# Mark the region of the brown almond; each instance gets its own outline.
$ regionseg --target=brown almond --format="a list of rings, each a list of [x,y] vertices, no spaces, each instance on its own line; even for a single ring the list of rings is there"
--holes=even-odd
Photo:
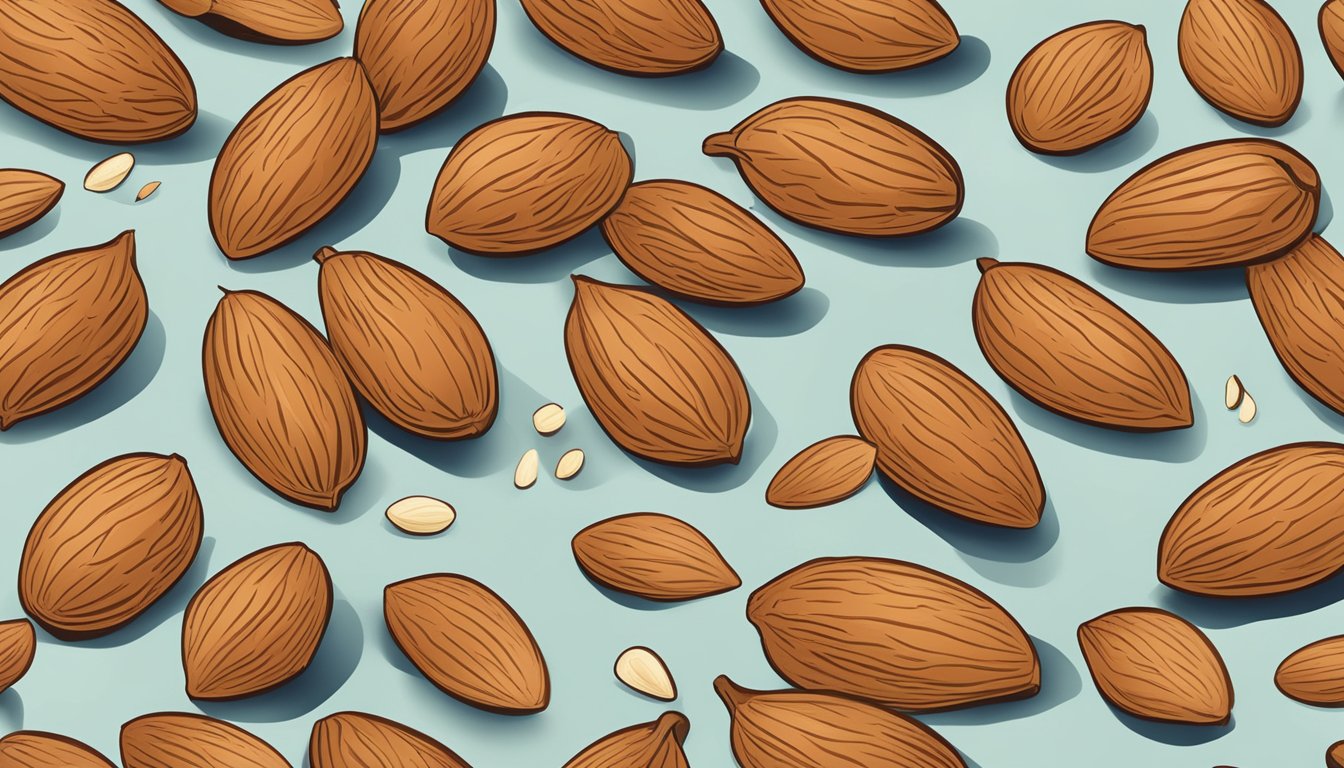
[[[784,298],[803,288],[804,276],[796,257],[784,242],[749,212],[714,191],[692,183],[672,180],[651,180],[630,186],[619,206],[601,222],[602,233],[615,254],[634,274],[676,295],[702,302],[730,305],[760,304]]]
[[[789,571],[751,593],[746,616],[758,630],[767,659],[778,674],[795,687],[850,695],[895,709],[920,712],[952,709],[1036,695],[1040,686],[1040,666],[1034,645],[1014,618],[984,593],[947,575],[908,562],[868,557],[814,559]]]
[[[25,618],[0,622],[0,694],[11,687],[25,675],[31,666],[36,652],[36,638],[32,623]]]
[[[690,721],[680,712],[666,712],[655,721],[629,727],[605,736],[587,747],[564,764],[563,768],[689,768],[689,763],[681,747],[689,731]]]
[[[1344,76],[1344,0],[1326,0],[1321,7],[1318,17],[1319,32],[1324,46],[1332,62],[1343,78]]]
[[[128,231],[101,245],[59,253],[32,264],[0,284],[0,431],[21,421],[59,408],[87,394],[115,372],[134,350],[149,318],[147,297],[137,269],[133,231]]]
[[[1301,100],[1303,84],[1303,61],[1296,39],[1287,25],[1270,4],[1262,0],[1188,0],[1178,32],[1178,49],[1181,66],[1192,86],[1208,103],[1234,117],[1253,124],[1272,127],[1284,124],[1291,118]]]
[[[325,339],[306,320],[270,297],[254,291],[225,292],[207,326],[203,351],[203,369],[207,396],[219,433],[239,461],[263,483],[290,501],[323,510],[336,510],[343,493],[355,482],[364,464],[366,448],[365,425],[349,381]]]
[[[0,237],[4,237],[23,229],[41,218],[55,206],[63,194],[64,184],[59,180],[39,172],[22,169],[0,169]]]
[[[290,763],[271,746],[254,735],[230,723],[200,715],[186,713],[164,712],[145,715],[125,723],[121,728],[120,741],[121,758],[125,768],[291,768]]]
[[[705,155],[732,157],[745,181],[764,202],[786,218],[804,225],[838,233],[872,237],[912,235],[936,229],[959,215],[965,195],[962,174],[954,158],[928,136],[887,113],[853,102],[807,97],[779,101],[746,118],[730,132],[711,135],[702,143]]]
[[[854,73],[883,73],[913,68],[946,57],[958,47],[960,38],[954,23],[936,0],[762,0],[762,5],[780,30],[801,50],[825,64]]]
[[[836,436],[815,443],[794,456],[777,472],[766,490],[766,502],[774,506],[795,509],[809,508],[833,504],[857,493],[868,480],[874,469],[877,451],[875,446],[862,438],[850,436]]]
[[[0,739],[0,764],[8,768],[117,768],[114,764],[91,747],[74,739],[53,733],[37,731],[15,731]]]
[[[1344,739],[1331,745],[1328,749],[1326,755],[1326,762],[1327,768],[1344,768]]]
[[[601,427],[618,446],[638,456],[663,463],[685,465],[737,464],[752,414],[745,382],[734,360],[713,336],[682,310],[650,291],[604,283],[576,274],[574,299],[565,324],[565,346],[569,364],[579,391]]]
[[[1165,156],[1135,173],[1110,195],[1098,211],[1089,227],[1086,248],[1091,257],[1112,266],[1149,270],[1192,270],[1245,265],[1273,259],[1293,249],[1310,234],[1319,209],[1320,179],[1313,165],[1289,146],[1267,139],[1234,139],[1193,146]]]
[[[1094,682],[1100,694],[1115,707],[1134,716],[1155,721],[1202,725],[1223,725],[1229,720],[1234,698],[1231,681],[1219,652],[1200,630],[1175,614],[1153,608],[1127,608],[1106,613],[1078,626],[1078,640]]]
[[[978,261],[982,276],[973,301],[973,324],[977,341],[991,367],[1011,386],[1029,400],[1052,412],[1094,425],[1136,431],[1180,429],[1193,425],[1193,415],[1188,383],[1180,366],[1162,343],[1129,313],[1081,281],[1044,265],[1025,263],[1001,264],[990,258]]]
[[[230,259],[245,259],[268,252],[292,241],[331,213],[348,195],[370,165],[377,142],[378,108],[374,92],[360,65],[352,58],[338,58],[296,74],[261,99],[239,122],[222,147],[214,165],[209,190],[208,212],[211,231],[220,250]]]
[[[1001,406],[980,386],[948,361],[918,348],[890,344],[870,351],[857,366],[851,385],[850,400],[853,417],[860,434],[877,447],[876,466],[890,480],[918,498],[954,514],[983,523],[1013,528],[1031,528],[1039,522],[1045,503],[1045,489],[1034,461],[1018,430]]]
[[[439,742],[425,734],[393,721],[367,713],[346,711],[325,717],[314,724],[309,746],[309,760],[312,768],[374,768],[378,766],[395,766],[399,768],[470,768],[468,763]]]
[[[162,5],[181,15],[196,18],[220,32],[243,39],[261,42],[288,44],[312,43],[333,37],[343,30],[343,22],[336,0],[158,0]]]
[[[709,66],[724,48],[721,33],[712,15],[700,0],[522,0],[523,9],[536,27],[553,43],[575,56],[596,66],[624,74],[649,77],[683,74]]]
[[[742,688],[723,675],[714,680],[714,687],[731,715],[731,742],[734,755],[744,768],[779,768],[784,765],[849,768],[966,768],[966,764],[946,740],[918,720],[851,698],[831,693],[790,690],[756,691]]]
[[[704,597],[732,590],[741,585],[741,580],[710,540],[694,527],[676,518],[656,513],[635,513],[609,518],[584,528],[573,538],[572,549],[578,565],[587,576],[607,588],[655,601],[677,601]]]
[[[523,715],[543,711],[550,701],[550,678],[542,653],[526,624],[502,598],[479,582],[457,574],[431,574],[388,585],[384,593],[384,615],[389,632],[400,649],[431,683],[450,695],[474,707],[502,714]]]
[[[1193,492],[1173,515],[1160,538],[1157,575],[1164,584],[1186,592],[1219,597],[1261,596],[1289,592],[1316,584],[1344,568],[1344,520],[1338,501],[1344,494],[1344,445],[1318,442],[1285,445],[1255,454],[1225,469]]]
[[[508,116],[482,125],[460,140],[452,149],[436,180],[427,211],[426,230],[459,250],[488,255],[522,255],[552,247],[578,236],[617,206],[632,177],[633,163],[616,133],[595,122],[572,115],[536,112]]]
[[[332,350],[356,389],[389,421],[420,436],[435,439],[473,438],[485,433],[495,421],[498,405],[497,366],[488,340],[475,317],[450,292],[409,266],[363,251],[338,252],[329,247],[318,250],[320,303]]]
[[[188,604],[183,621],[182,648],[187,694],[194,699],[231,700],[255,695],[277,688],[302,673],[310,664],[325,633],[332,609],[333,592],[330,577],[321,557],[301,543],[288,543],[261,549],[231,564],[204,584]]]
[[[1344,707],[1344,636],[1333,636],[1310,644],[1290,654],[1277,668],[1274,679],[1277,687],[1285,696],[1310,705],[1329,707]]]
[[[66,640],[99,637],[127,625],[178,583],[196,557],[202,539],[203,521],[201,502],[184,458],[143,453],[118,456],[90,469],[63,489],[40,514],[28,534],[19,568],[19,596],[25,610],[49,633]]]

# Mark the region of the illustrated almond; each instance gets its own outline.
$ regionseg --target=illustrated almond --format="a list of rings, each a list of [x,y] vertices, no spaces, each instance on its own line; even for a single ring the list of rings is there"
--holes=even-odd
[[[136,201],[140,202],[154,194],[162,184],[158,181],[151,181],[142,186],[136,195]]]
[[[570,480],[577,476],[583,468],[585,460],[585,453],[580,449],[575,448],[565,452],[557,462],[554,472],[556,478],[560,480]]]
[[[555,44],[575,56],[596,66],[625,74],[649,77],[681,74],[708,67],[723,50],[721,33],[712,15],[700,0],[521,0],[525,12],[538,29]]]
[[[1193,414],[1188,383],[1182,369],[1163,344],[1134,317],[1080,280],[1043,265],[1026,263],[1001,264],[990,258],[977,261],[982,275],[973,300],[973,326],[977,341],[991,367],[1011,386],[1029,400],[1057,414],[1099,426],[1138,431],[1180,429],[1193,425]]]
[[[798,566],[756,590],[747,603],[747,617],[758,630],[767,659],[779,675],[797,688],[851,695],[894,709],[919,712],[945,710],[1035,695],[1040,688],[1040,666],[1034,646],[1019,624],[998,604],[977,589],[941,573],[907,562],[869,557],[821,558]]]
[[[564,408],[556,403],[549,403],[540,407],[533,413],[532,420],[534,427],[539,434],[546,437],[556,434],[564,425],[566,421],[566,414]]]
[[[479,436],[489,430],[499,408],[496,365],[490,344],[475,317],[454,296],[427,277],[405,265],[367,252],[338,252],[328,247],[317,252],[321,308],[333,352],[356,389],[389,421],[419,436],[436,439],[459,439]]]
[[[762,0],[762,5],[780,30],[801,50],[825,64],[856,73],[883,73],[912,68],[943,58],[957,48],[961,40],[953,22],[936,0]]]
[[[656,513],[635,513],[610,518],[588,526],[573,538],[572,549],[578,565],[587,576],[607,588],[655,601],[677,601],[709,596],[732,590],[741,585],[741,580],[710,540],[692,526],[676,518]]]
[[[66,640],[103,636],[133,621],[176,584],[194,561],[202,539],[203,517],[201,502],[184,458],[142,453],[115,457],[87,471],[59,493],[38,516],[27,537],[19,567],[19,596],[25,610],[49,633]]]
[[[384,615],[389,632],[399,648],[431,683],[450,695],[474,707],[502,714],[523,715],[545,710],[550,700],[550,678],[542,653],[527,626],[506,602],[484,585],[464,576],[453,574],[431,574],[388,585],[384,593]]]
[[[128,152],[123,152],[111,156],[94,165],[87,173],[84,180],[84,188],[89,191],[99,193],[109,192],[117,188],[131,173],[135,164],[135,158],[133,154]]]
[[[631,185],[618,207],[601,222],[602,233],[613,251],[630,270],[647,281],[677,295],[694,300],[727,305],[764,303],[786,297],[803,288],[804,274],[792,250],[752,214],[716,192],[686,181],[654,180]]]
[[[0,739],[0,764],[8,768],[117,768],[108,759],[86,744],[62,735],[38,731],[15,731]]]
[[[18,422],[60,408],[87,394],[115,372],[134,350],[148,319],[148,300],[136,266],[134,232],[128,231],[101,245],[59,253],[32,264],[0,284],[0,430],[8,429]]]
[[[857,103],[821,98],[797,98],[775,102],[745,119],[730,132],[711,135],[702,144],[706,155],[731,157],[749,186],[765,203],[785,217],[803,225],[843,234],[877,237],[911,235],[936,229],[959,215],[965,194],[960,167],[949,153],[920,131],[888,114]]]
[[[1190,593],[1222,597],[1271,595],[1293,591],[1323,581],[1344,567],[1344,449],[1344,445],[1333,443],[1299,443],[1281,446],[1251,456],[1227,468],[1195,490],[1168,522],[1159,543],[1158,578],[1166,585]]]
[[[1205,635],[1193,625],[1173,613],[1151,608],[1126,608],[1107,613],[1084,623],[1078,629],[1078,640],[1097,689],[1108,702],[1131,715],[1150,720],[1199,725],[1221,725],[1229,720],[1234,698],[1232,685],[1221,656]]]
[[[492,47],[496,24],[495,0],[369,0],[361,9],[355,36],[355,57],[363,67],[377,96],[380,130],[385,133],[401,130],[432,116],[453,101],[471,85],[484,67]]]
[[[1330,707],[1344,707],[1344,636],[1334,636],[1310,644],[1294,652],[1281,663],[1275,672],[1275,684],[1283,694],[1293,699],[1310,705]]]
[[[1080,153],[1113,139],[1133,127],[1146,111],[1152,91],[1153,69],[1144,27],[1117,21],[1098,21],[1072,27],[1043,40],[1024,57],[1010,79],[1007,94],[1008,120],[1019,141],[1031,151],[1060,155]]]
[[[252,41],[287,44],[313,43],[333,37],[342,31],[343,23],[336,0],[159,0],[164,6],[181,15],[196,18],[215,29],[229,35]]]
[[[766,491],[766,503],[783,508],[799,509],[828,505],[842,500],[858,492],[868,480],[874,469],[877,452],[876,446],[861,438],[850,436],[837,436],[820,441],[808,447],[788,461],[775,475]]]
[[[679,712],[666,712],[655,721],[629,727],[605,736],[587,747],[564,764],[563,768],[689,768],[689,763],[682,749],[682,744],[689,732],[690,721]]]
[[[1325,48],[1332,62],[1341,75],[1344,76],[1344,0],[1326,0],[1319,13],[1318,20],[1319,31]]]
[[[1327,768],[1344,768],[1344,739],[1331,745],[1328,749],[1326,755],[1326,762]]]
[[[427,213],[426,230],[459,250],[488,255],[524,255],[571,240],[602,219],[620,202],[633,174],[633,163],[616,133],[595,122],[572,115],[536,112],[512,115],[482,125],[460,140],[453,148],[436,178]]]
[[[851,385],[850,404],[856,426],[865,439],[877,447],[876,467],[895,484],[922,500],[954,514],[983,523],[1013,528],[1031,528],[1039,522],[1045,503],[1045,491],[1037,467],[1020,434],[1004,410],[984,389],[946,360],[918,348],[890,344],[870,351],[857,366]]]
[[[386,517],[400,530],[409,534],[421,536],[430,536],[444,531],[455,521],[456,513],[452,506],[440,500],[424,496],[410,496],[393,503],[386,510]]]
[[[601,427],[618,446],[642,458],[675,465],[737,464],[752,414],[745,382],[734,360],[713,336],[682,310],[650,291],[604,283],[576,274],[574,299],[566,321],[564,335],[569,364],[579,391]]]
[[[268,768],[291,768],[290,763],[270,745],[245,730],[224,721],[196,714],[165,712],[141,716],[124,724],[120,736],[121,758],[125,768]]]
[[[467,762],[439,742],[421,732],[384,718],[361,712],[340,712],[321,719],[314,724],[309,746],[309,760],[312,768],[374,768],[378,766],[396,766],[400,768],[470,768]]]
[[[533,486],[538,478],[539,468],[539,455],[536,449],[526,450],[516,466],[514,476],[514,486],[521,490],[525,490]]]
[[[209,186],[208,214],[211,231],[220,250],[230,259],[244,259],[266,253],[290,242],[327,216],[345,199],[368,168],[377,142],[378,110],[375,94],[361,66],[352,58],[339,58],[303,71],[272,90],[242,118],[224,144],[215,163]]]
[[[32,623],[24,618],[0,622],[0,694],[11,687],[23,677],[31,666],[36,652],[36,638]]]
[[[790,690],[765,692],[742,688],[723,675],[714,680],[714,687],[731,715],[731,742],[734,755],[743,768],[779,768],[784,765],[846,768],[966,768],[966,764],[946,740],[918,720],[851,698],[831,693]]]
[[[650,697],[665,701],[674,701],[678,695],[675,682],[664,661],[651,649],[641,646],[637,646],[626,649],[618,656],[614,665],[613,671],[617,679],[633,690]]]
[[[46,174],[24,169],[0,169],[0,238],[21,230],[40,219],[54,207],[60,199],[64,190],[64,183]]]
[[[1310,234],[1318,213],[1321,180],[1312,164],[1289,146],[1266,139],[1234,139],[1193,146],[1165,156],[1132,175],[1101,205],[1088,230],[1086,249],[1093,258],[1112,266],[1150,270],[1190,270],[1244,265],[1273,259],[1290,251]]]
[[[309,666],[325,633],[332,608],[333,592],[330,577],[321,557],[301,543],[288,543],[261,549],[231,564],[204,584],[188,604],[183,621],[182,651],[188,696],[198,700],[231,700],[255,695],[277,688],[300,674]]]
[[[1243,121],[1264,126],[1280,126],[1291,118],[1301,100],[1303,84],[1303,61],[1296,39],[1287,25],[1270,4],[1262,0],[1188,0],[1179,28],[1178,49],[1181,66],[1194,89],[1211,105]]]
[[[355,482],[364,464],[366,445],[365,425],[350,384],[328,344],[306,320],[270,297],[254,291],[226,291],[205,329],[203,364],[206,393],[217,427],[227,446],[245,467],[264,484],[291,501],[323,510],[336,510],[343,493]]]

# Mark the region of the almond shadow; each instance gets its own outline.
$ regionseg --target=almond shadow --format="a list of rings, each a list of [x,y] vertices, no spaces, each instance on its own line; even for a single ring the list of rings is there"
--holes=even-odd
[[[1199,457],[1208,440],[1208,429],[1205,414],[1198,393],[1191,391],[1192,410],[1195,416],[1193,425],[1187,428],[1157,432],[1136,432],[1119,430],[1085,423],[1051,412],[1027,399],[1016,391],[1010,389],[1007,400],[1015,417],[1026,425],[1083,448],[1118,456],[1146,459],[1168,463],[1187,463]]]
[[[1078,696],[1082,689],[1082,678],[1065,654],[1056,647],[1034,636],[1029,636],[1037,651],[1041,669],[1041,687],[1037,694],[1028,698],[973,707],[947,712],[920,715],[919,719],[932,726],[984,725],[1005,722],[1035,716],[1055,708]]]
[[[15,137],[57,152],[65,156],[82,160],[91,164],[121,152],[131,152],[136,158],[138,163],[148,165],[160,164],[169,165],[213,161],[233,127],[233,123],[209,111],[198,110],[196,121],[185,133],[167,140],[131,145],[99,142],[80,138],[60,130],[29,116],[6,103],[0,102],[0,134]],[[81,179],[68,182],[67,193],[82,186]]]
[[[7,236],[0,238],[0,251],[12,250],[24,247],[36,242],[52,232],[56,227],[61,215],[61,206],[59,202],[41,218],[22,229]]]
[[[770,303],[746,306],[710,305],[672,296],[664,291],[658,291],[712,332],[745,337],[782,337],[800,334],[813,328],[825,317],[830,305],[828,297],[816,288],[804,287],[795,294]]]
[[[22,729],[24,721],[24,704],[18,690],[10,687],[0,694],[0,730],[10,732]],[[16,685],[21,685],[23,681],[19,681]]]
[[[1087,267],[1090,278],[1102,285],[1130,296],[1147,300],[1181,304],[1219,303],[1246,300],[1249,296],[1245,281],[1245,269],[1240,267],[1184,272],[1135,270],[1109,266],[1089,258]]]
[[[1232,732],[1236,725],[1235,716],[1231,716],[1228,723],[1219,726],[1182,724],[1151,721],[1136,717],[1115,707],[1108,702],[1110,708],[1118,721],[1135,733],[1145,738],[1173,746],[1193,746],[1212,742]]]
[[[812,86],[830,91],[886,98],[905,98],[938,95],[957,90],[975,81],[988,70],[992,58],[990,46],[979,37],[963,35],[957,48],[942,59],[906,70],[886,73],[857,73],[845,71],[820,62],[796,47],[778,30],[770,29],[768,36],[778,50],[778,55],[790,58],[791,68]]]
[[[1212,629],[1223,629],[1239,627],[1254,623],[1300,615],[1321,609],[1344,600],[1344,576],[1338,573],[1311,587],[1282,594],[1257,597],[1221,598],[1189,594],[1159,584],[1151,593],[1158,606],[1184,617],[1201,628]]]
[[[471,254],[446,245],[437,238],[433,238],[439,249],[447,248],[449,259],[462,271],[476,278],[499,282],[530,284],[550,283],[564,280],[584,265],[611,254],[611,250],[595,225],[567,242],[534,254],[519,256],[492,256]]]
[[[872,238],[832,233],[798,224],[776,212],[759,199],[755,199],[748,207],[754,214],[768,221],[772,228],[832,252],[870,264],[889,267],[941,268],[1000,254],[997,238],[989,228],[977,221],[961,216],[933,231],[904,237]]]

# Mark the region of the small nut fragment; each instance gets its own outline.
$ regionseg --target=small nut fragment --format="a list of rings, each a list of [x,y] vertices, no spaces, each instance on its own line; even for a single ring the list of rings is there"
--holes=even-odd
[[[85,190],[101,193],[108,192],[116,188],[128,177],[135,165],[135,157],[130,153],[125,152],[111,156],[96,164],[86,175],[84,182]]]
[[[1234,374],[1227,379],[1225,390],[1225,405],[1228,410],[1232,410],[1237,408],[1241,405],[1245,392],[1244,386],[1238,376]]]
[[[539,456],[536,449],[529,449],[520,459],[515,470],[514,483],[518,489],[526,489],[535,484],[539,471]]]
[[[677,698],[677,690],[673,679],[665,663],[656,653],[647,647],[636,646],[623,651],[615,662],[614,673],[620,681],[635,691],[659,700],[672,701]]]
[[[578,475],[584,466],[585,453],[580,449],[575,448],[568,451],[559,459],[555,469],[555,477],[560,480],[569,480]]]
[[[1248,424],[1255,419],[1257,412],[1257,405],[1249,392],[1243,392],[1243,397],[1239,407],[1238,416],[1239,421],[1243,424]]]
[[[434,535],[447,529],[455,521],[456,513],[452,506],[440,500],[425,496],[410,496],[397,501],[387,508],[386,515],[391,523],[405,533],[423,536]]]
[[[143,186],[138,192],[136,196],[136,202],[142,201],[156,192],[161,185],[161,181],[151,181]]]
[[[565,425],[566,415],[563,407],[554,403],[548,403],[535,411],[532,418],[533,424],[537,432],[543,436],[550,436],[556,433]]]

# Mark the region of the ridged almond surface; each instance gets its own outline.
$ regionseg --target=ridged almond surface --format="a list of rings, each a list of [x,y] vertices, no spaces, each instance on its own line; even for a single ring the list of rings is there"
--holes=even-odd
[[[1113,266],[1150,270],[1188,270],[1236,266],[1269,260],[1287,253],[1309,235],[1318,215],[1321,184],[1313,164],[1287,145],[1265,139],[1233,139],[1189,147],[1161,158],[1132,175],[1104,201],[1089,227],[1086,248],[1091,257]]]
[[[677,601],[709,596],[732,590],[741,585],[741,580],[710,540],[694,527],[676,518],[656,513],[635,513],[610,518],[586,527],[573,538],[572,549],[577,562],[587,576],[608,588],[655,601]]]
[[[786,218],[811,227],[843,234],[877,237],[911,235],[935,229],[955,218],[963,206],[964,186],[960,168],[953,157],[929,137],[887,113],[853,102],[806,97],[779,101],[746,118],[730,132],[711,135],[702,144],[706,155],[731,157],[749,186],[763,201]]]
[[[1272,595],[1302,589],[1326,579],[1344,567],[1344,445],[1318,442],[1283,445],[1248,457],[1217,474],[1191,494],[1170,519],[1159,542],[1158,577],[1167,586],[1197,594],[1224,597]]]
[[[361,712],[340,712],[321,719],[314,724],[309,746],[309,760],[312,768],[471,768],[469,764],[442,744],[425,734],[388,719]]]
[[[271,746],[254,735],[228,722],[196,714],[165,712],[141,716],[124,724],[120,736],[121,758],[125,768],[291,768],[290,763]]]
[[[752,411],[746,385],[734,360],[713,336],[682,310],[650,291],[604,283],[582,276],[573,276],[575,295],[564,329],[566,354],[578,389],[601,427],[621,448],[648,460],[681,465],[736,464],[740,459]]]
[[[332,608],[333,593],[331,579],[321,558],[301,543],[288,543],[261,549],[231,564],[204,584],[188,604],[183,622],[182,651],[188,695],[195,699],[230,700],[259,694],[283,685],[308,668],[325,633]]]
[[[990,258],[977,262],[983,274],[973,300],[973,326],[977,341],[991,367],[1011,386],[1029,400],[1057,414],[1099,426],[1138,431],[1179,429],[1191,426],[1194,419],[1188,383],[1180,366],[1163,344],[1134,317],[1086,284],[1053,268],[1031,263],[1001,264]]]
[[[1318,18],[1318,25],[1323,44],[1332,62],[1343,78],[1344,76],[1344,0],[1328,0],[1322,5]]]
[[[446,693],[474,707],[502,714],[523,715],[543,711],[550,701],[550,678],[542,653],[526,624],[511,607],[486,586],[465,576],[453,574],[431,574],[388,585],[384,593],[384,614],[388,630],[398,646],[427,679]]]
[[[935,0],[762,0],[762,5],[780,30],[801,50],[825,64],[856,73],[881,73],[913,68],[942,58],[958,48],[960,38],[953,21]]]
[[[1015,528],[1031,528],[1039,522],[1045,503],[1045,489],[1033,459],[1019,432],[1005,411],[984,389],[949,362],[921,349],[891,344],[871,350],[858,365],[851,383],[850,401],[853,417],[860,434],[877,447],[877,468],[899,486],[924,501],[952,513],[982,523]]]
[[[117,768],[114,764],[91,747],[79,741],[57,734],[38,731],[15,731],[0,739],[0,764],[7,768]]]
[[[21,421],[60,408],[88,393],[114,373],[135,349],[148,319],[148,300],[136,266],[134,232],[128,231],[101,245],[59,253],[32,264],[0,284],[0,431]]]
[[[1034,152],[1064,155],[1086,151],[1126,132],[1140,120],[1150,101],[1153,81],[1153,64],[1148,50],[1145,28],[1118,21],[1097,21],[1066,29],[1042,41],[1023,58],[1011,77],[1006,94],[1009,123],[1020,142]]]
[[[1234,698],[1231,682],[1219,652],[1198,628],[1173,613],[1151,608],[1127,608],[1110,612],[1081,624],[1078,629],[1078,640],[1097,689],[1108,702],[1131,715],[1156,721],[1203,725],[1221,725],[1229,720]]]
[[[1283,694],[1295,700],[1316,706],[1335,707],[1344,707],[1344,636],[1333,636],[1310,644],[1292,653],[1278,667],[1275,674],[1275,684]]]
[[[690,726],[689,720],[679,712],[666,712],[655,721],[629,727],[605,736],[587,747],[564,764],[563,768],[689,768],[689,763],[682,749],[682,744],[688,734]]]
[[[364,464],[366,445],[365,425],[349,381],[325,339],[306,320],[270,297],[253,291],[226,292],[207,325],[203,347],[203,370],[208,401],[222,438],[241,463],[264,484],[291,501],[323,510],[335,510],[343,493],[355,482]]]
[[[65,640],[102,636],[130,623],[173,587],[189,568],[199,549],[204,524],[201,502],[184,458],[143,453],[115,457],[87,471],[61,491],[40,514],[28,534],[19,568],[19,596],[25,610],[47,631]]]
[[[23,677],[31,666],[36,652],[36,636],[31,622],[25,618],[0,622],[0,694],[11,687]]]
[[[767,659],[775,670],[794,687],[852,695],[892,709],[922,712],[951,709],[1035,695],[1040,687],[1040,666],[1034,646],[1016,620],[984,593],[944,574],[907,562],[869,557],[821,558],[798,566],[754,591],[747,604],[747,617],[758,630]]]
[[[12,234],[37,221],[55,206],[63,194],[64,184],[60,180],[39,172],[22,169],[0,169],[0,238]]]
[[[1302,96],[1303,80],[1303,60],[1296,40],[1288,26],[1271,5],[1263,0],[1188,0],[1178,34],[1178,49],[1181,66],[1194,89],[1213,106],[1244,121],[1263,126],[1281,126],[1292,117]]]
[[[776,474],[766,490],[766,501],[773,506],[798,509],[822,506],[838,502],[856,493],[868,480],[874,469],[877,451],[875,446],[862,438],[850,436],[836,436],[815,443],[790,459]]]
[[[708,67],[724,48],[721,33],[712,15],[700,0],[522,0],[522,5],[529,18],[548,39],[573,55],[599,67],[635,76],[669,76]]]
[[[424,275],[403,264],[366,252],[340,252],[324,247],[315,257],[320,262],[319,295],[323,316],[333,352],[356,389],[389,421],[420,436],[436,439],[472,438],[485,433],[494,422],[498,406],[497,370],[490,344],[476,318],[452,294]]]
[[[336,0],[158,0],[166,7],[181,15],[197,18],[220,32],[244,39],[283,44],[301,44],[315,42],[333,37],[343,30],[343,22]]]
[[[232,260],[258,256],[292,241],[328,215],[346,198],[369,166],[377,143],[378,107],[374,92],[360,65],[352,58],[338,58],[296,74],[261,99],[239,122],[220,150],[210,180],[208,210],[210,227],[219,249]]]

